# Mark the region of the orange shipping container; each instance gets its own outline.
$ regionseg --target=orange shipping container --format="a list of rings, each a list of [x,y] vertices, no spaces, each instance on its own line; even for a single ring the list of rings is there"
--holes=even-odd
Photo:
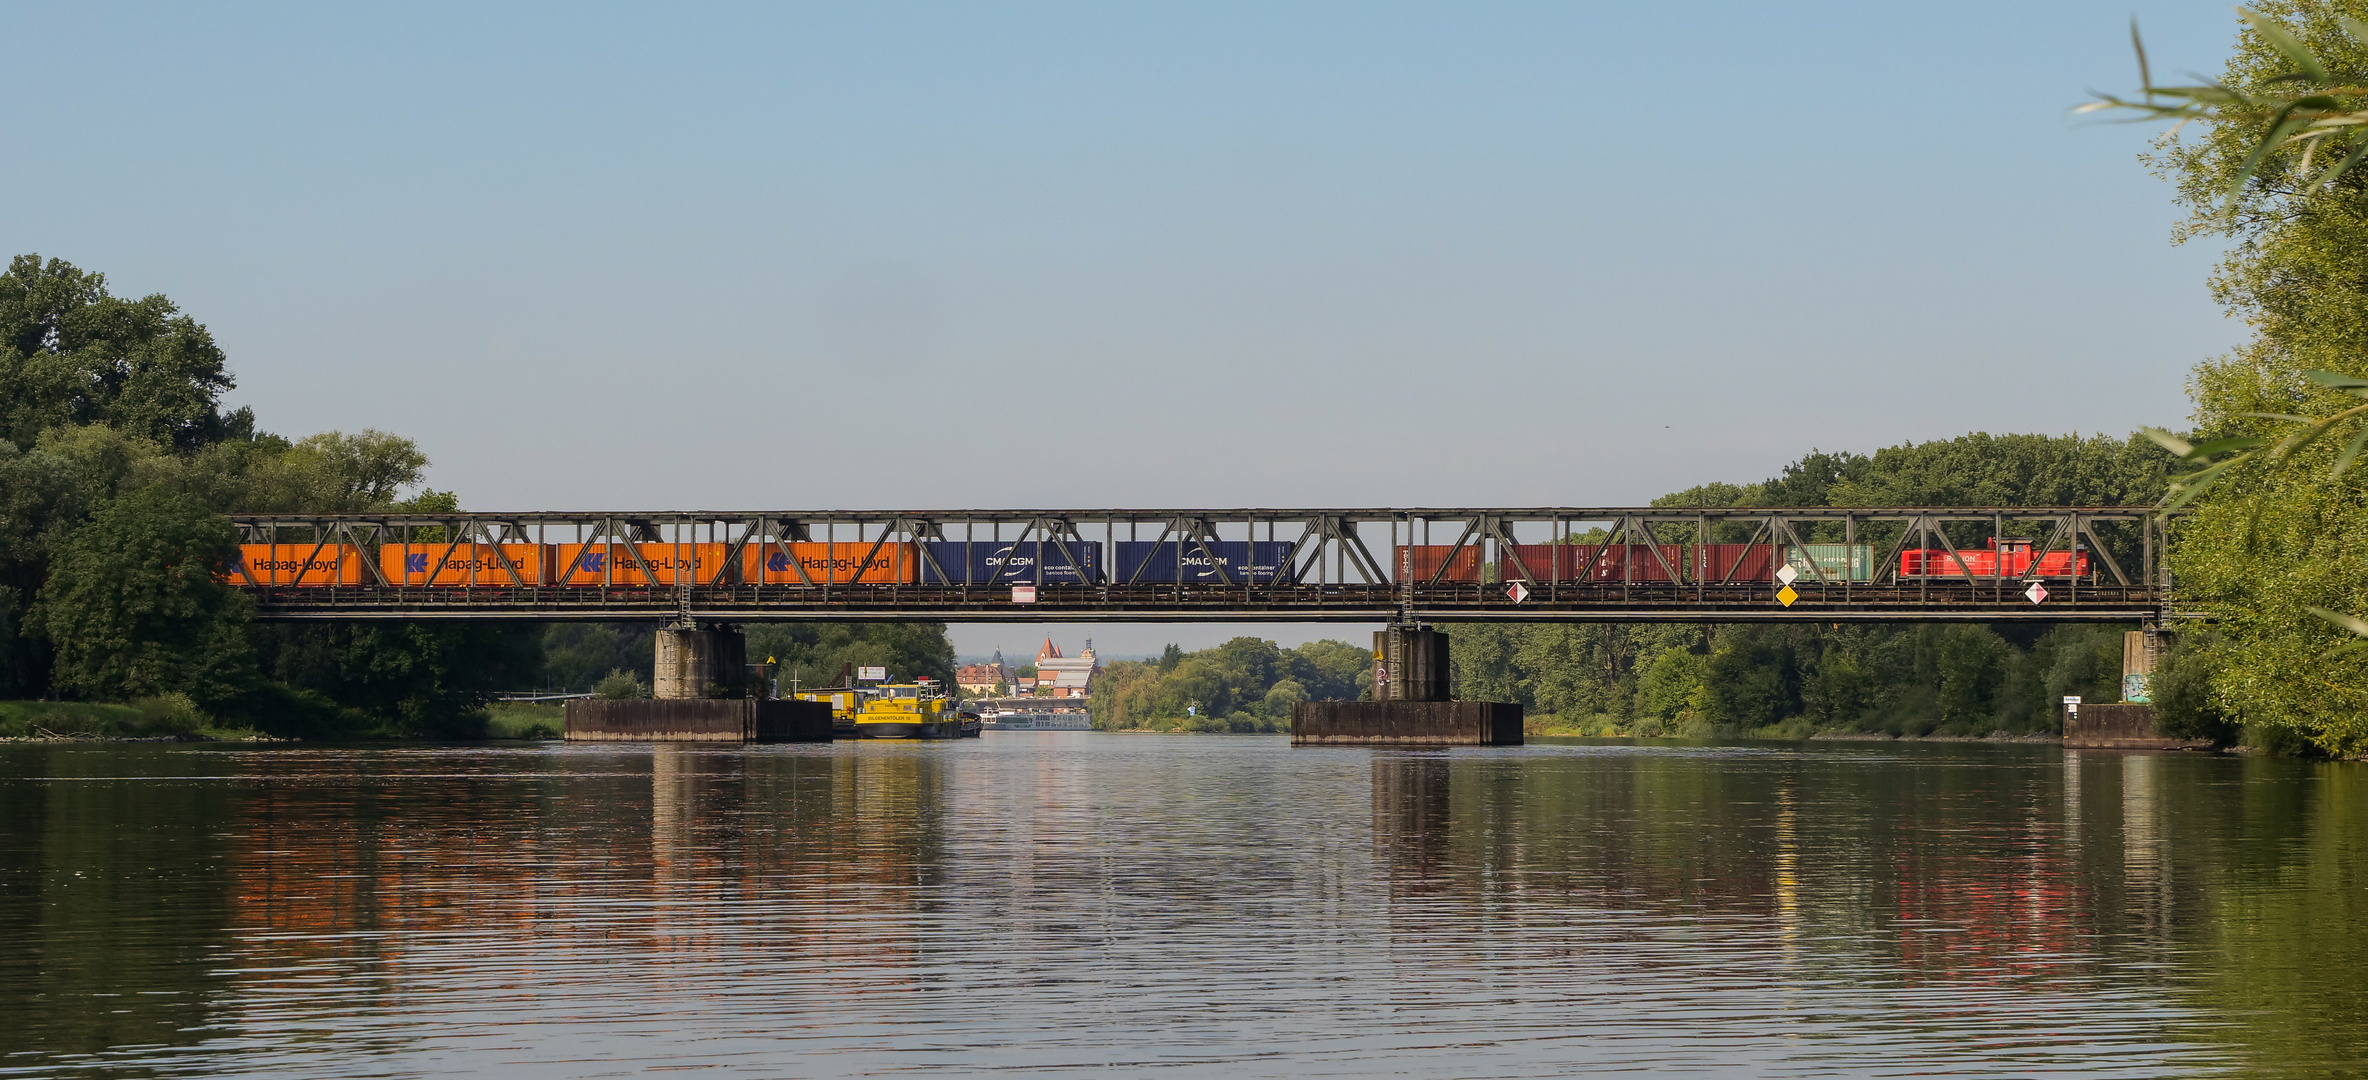
[[[469,586],[493,588],[548,584],[548,545],[516,544],[488,545],[484,544],[411,543],[382,545],[380,564],[389,583],[412,586],[462,587]]]
[[[718,570],[724,568],[728,544],[646,542],[635,544],[556,544],[556,584],[574,586],[649,587],[654,577],[656,585],[669,587],[678,584],[678,573],[695,586],[715,583]],[[726,574],[724,583],[734,583],[736,575]]]
[[[789,553],[785,556],[778,544],[752,544],[744,549],[742,567],[744,581],[768,585],[831,584],[912,584],[916,579],[917,558],[913,543],[880,543],[876,552],[872,541],[832,543],[806,542],[788,544]],[[862,567],[861,582],[855,582],[858,567]]]
[[[239,586],[295,586],[299,587],[358,586],[371,583],[361,552],[350,545],[305,543],[269,545],[240,545],[239,561],[247,571],[243,574],[233,566],[224,578],[227,583]]]

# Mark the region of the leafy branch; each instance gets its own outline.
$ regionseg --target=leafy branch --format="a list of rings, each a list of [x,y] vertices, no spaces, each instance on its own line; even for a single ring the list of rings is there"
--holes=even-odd
[[[2238,436],[2192,444],[2162,429],[2144,428],[2141,433],[2198,469],[2174,478],[2160,511],[2166,514],[2184,506],[2224,479],[2231,471],[2253,462],[2277,463],[2350,422],[2368,416],[2368,402],[2316,418],[2276,413],[2245,413],[2240,415],[2301,425],[2276,442],[2265,436]],[[2324,608],[2309,607],[2311,614],[2355,635],[2354,640],[2326,654],[2330,657],[2368,646],[2368,621]],[[2368,424],[2363,424],[2336,456],[2327,477],[2337,481],[2358,462],[2364,449],[2368,449]],[[2368,399],[2368,380],[2314,369],[2305,377],[2325,387]]]
[[[2233,215],[2244,188],[2270,166],[2298,150],[2301,156],[2295,170],[2305,181],[2297,194],[2320,193],[2368,160],[2368,88],[2338,82],[2318,56],[2295,35],[2271,17],[2240,7],[2238,12],[2259,36],[2294,68],[2264,81],[2262,90],[2250,91],[2215,82],[2183,86],[2155,86],[2144,47],[2133,19],[2131,34],[2141,76],[2141,96],[2133,100],[2104,94],[2074,110],[2078,113],[2113,111],[2136,113],[2129,120],[2171,122],[2174,130],[2194,121],[2257,127],[2262,131],[2229,182],[2223,216]],[[2350,39],[2368,48],[2368,22],[2340,15],[2336,22]]]
[[[2133,100],[2102,94],[2075,112],[2122,111],[2135,121],[2171,122],[2174,130],[2195,121],[2259,131],[2225,190],[2221,218],[2232,218],[2248,185],[2300,154],[2291,171],[2300,184],[2284,193],[2305,198],[2325,192],[2368,160],[2368,88],[2338,81],[2324,62],[2300,38],[2276,20],[2240,6],[2237,10],[2256,35],[2291,66],[2252,92],[2217,81],[2185,86],[2156,86],[2134,19],[2130,31],[2141,77],[2142,95]],[[2235,471],[2255,462],[2277,463],[2353,421],[2368,417],[2368,403],[2318,417],[2270,413],[2241,414],[2295,426],[2285,436],[2236,436],[2192,444],[2158,428],[2142,432],[2196,469],[2173,479],[2161,510],[2166,513],[2192,502]],[[2328,655],[2368,647],[2368,620],[2312,606],[2313,615],[2351,633],[2355,638]],[[2339,479],[2357,462],[2368,443],[2368,425],[2362,425],[2333,460],[2328,479]],[[2368,380],[2313,369],[2305,376],[2322,387],[2368,398]],[[2354,42],[2368,49],[2368,22],[2346,15],[2336,17],[2337,26]]]
[[[2170,489],[2161,509],[2166,513],[2186,505],[2223,479],[2232,470],[2254,461],[2278,462],[2327,435],[2347,422],[2368,416],[2368,403],[2316,418],[2280,413],[2243,413],[2238,415],[2301,425],[2279,440],[2264,436],[2236,436],[2192,444],[2167,431],[2151,427],[2142,429],[2144,435],[2198,469],[2172,479]],[[2335,458],[2328,479],[2340,479],[2358,460],[2368,445],[2368,425],[2362,426]],[[2321,386],[2368,398],[2368,380],[2314,369],[2305,376]]]

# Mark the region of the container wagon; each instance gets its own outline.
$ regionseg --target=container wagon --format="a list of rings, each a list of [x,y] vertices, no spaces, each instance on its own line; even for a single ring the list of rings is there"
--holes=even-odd
[[[1670,582],[1672,572],[1687,573],[1684,546],[1671,544],[1659,545],[1661,560],[1655,560],[1652,544],[1617,544],[1599,549],[1598,545],[1582,544],[1517,544],[1508,551],[1500,544],[1498,560],[1499,581],[1519,580],[1525,568],[1532,583],[1589,582],[1599,583]]]
[[[516,587],[550,585],[551,545],[451,543],[384,544],[380,549],[380,569],[390,585],[432,587]]]
[[[1291,558],[1297,546],[1293,541],[1165,541],[1120,541],[1115,544],[1115,583],[1260,584],[1288,582],[1292,573]]]
[[[914,543],[840,542],[751,543],[743,549],[740,572],[742,582],[766,585],[901,585],[915,583],[918,560]]]
[[[940,541],[926,544],[928,559],[919,566],[922,584],[979,585],[1045,584],[1050,585],[1101,584],[1101,545],[1097,542],[1073,540],[1059,543],[1048,541],[1007,542],[985,541]],[[1197,548],[1188,548],[1188,554],[1197,555]]]
[[[237,562],[218,577],[225,583],[244,586],[295,587],[361,586],[375,583],[367,571],[364,554],[353,545],[300,543],[284,544],[240,545]]]

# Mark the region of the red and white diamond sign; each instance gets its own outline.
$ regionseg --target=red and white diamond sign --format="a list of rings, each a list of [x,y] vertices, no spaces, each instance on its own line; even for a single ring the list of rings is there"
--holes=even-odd
[[[1524,583],[1515,581],[1507,591],[1508,597],[1517,604],[1525,601],[1531,593]]]
[[[2049,594],[2042,583],[2034,581],[2024,594],[2033,604],[2038,604],[2044,601]]]

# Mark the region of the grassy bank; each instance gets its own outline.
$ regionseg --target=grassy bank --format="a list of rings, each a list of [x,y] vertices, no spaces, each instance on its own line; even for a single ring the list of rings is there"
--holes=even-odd
[[[1558,716],[1549,714],[1524,716],[1524,735],[1543,737],[1732,739],[1785,741],[1832,740],[1890,741],[1895,739],[1973,742],[2054,742],[2060,737],[2052,733],[2015,733],[1999,731],[1984,735],[1895,735],[1890,733],[1818,728],[1805,717],[1797,717],[1778,724],[1747,729],[1690,719],[1680,721],[1624,720],[1604,714]]]
[[[562,703],[542,702],[492,702],[487,707],[489,717],[487,736],[494,739],[558,739],[564,734],[564,707]]]
[[[122,704],[42,701],[0,701],[0,738],[24,739],[75,738],[183,738],[197,740],[254,740],[262,736],[251,728],[221,726],[180,695],[169,695]]]

